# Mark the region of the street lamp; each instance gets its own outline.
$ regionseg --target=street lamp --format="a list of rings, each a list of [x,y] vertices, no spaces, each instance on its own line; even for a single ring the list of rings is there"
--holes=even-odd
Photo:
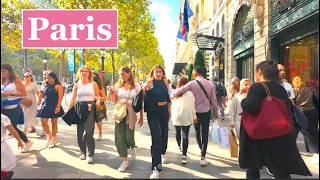
[[[102,49],[101,56],[102,70],[104,70],[104,65],[105,55],[105,51],[103,50]]]
[[[48,59],[46,53],[44,58],[43,56],[44,69],[45,72],[47,69],[47,63]]]

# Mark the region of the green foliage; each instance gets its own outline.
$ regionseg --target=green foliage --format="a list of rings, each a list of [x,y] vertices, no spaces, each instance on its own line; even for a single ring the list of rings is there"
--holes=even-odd
[[[194,68],[193,64],[189,64],[187,69],[187,73],[188,79],[189,81],[194,80],[194,78],[192,74],[192,72]]]
[[[122,66],[134,67],[135,71],[144,74],[148,73],[155,64],[159,64],[164,65],[164,60],[160,53],[158,43],[154,33],[154,25],[152,21],[149,9],[150,0],[122,0],[118,1],[112,0],[80,0],[74,1],[56,0],[52,0],[50,5],[44,1],[38,1],[26,0],[22,1],[14,0],[5,0],[1,2],[2,7],[1,12],[2,16],[1,27],[1,49],[5,46],[5,51],[1,53],[1,58],[4,58],[18,69],[22,69],[23,55],[21,48],[21,9],[53,8],[64,9],[118,9],[119,48],[114,50],[90,49],[85,49],[85,64],[99,71],[102,67],[101,60],[101,55],[102,51],[106,51],[105,58],[105,69],[108,73],[112,72],[112,76],[116,78],[117,70]],[[65,49],[60,50],[54,49],[46,49],[42,50],[28,50],[27,67],[32,67],[35,73],[40,73],[43,68],[42,58],[46,52],[49,56],[48,63],[48,67],[62,76],[67,78],[71,75],[68,70],[68,64],[67,59],[69,50]],[[79,56],[77,53],[76,58],[76,68],[78,68]],[[18,54],[17,58],[14,54]]]
[[[194,67],[202,67],[206,68],[204,55],[202,51],[200,50],[198,50],[195,57]],[[207,74],[206,70],[203,76],[206,77],[206,72]]]

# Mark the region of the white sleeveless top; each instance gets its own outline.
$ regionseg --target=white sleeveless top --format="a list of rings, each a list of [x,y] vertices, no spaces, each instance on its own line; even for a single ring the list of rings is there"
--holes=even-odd
[[[5,85],[1,84],[1,92],[5,91],[9,91],[13,93],[17,93],[17,91],[16,86],[14,81],[13,83],[9,83],[6,87]],[[1,96],[2,100],[7,100],[11,101],[12,100],[16,100],[20,98],[21,97],[13,96],[8,96],[6,97],[2,97]],[[8,105],[3,107],[3,109],[13,109],[17,107],[19,105],[17,104],[15,105]]]
[[[95,95],[95,93],[93,83],[82,84],[82,82],[80,81],[78,81],[77,96],[78,101],[94,101]]]

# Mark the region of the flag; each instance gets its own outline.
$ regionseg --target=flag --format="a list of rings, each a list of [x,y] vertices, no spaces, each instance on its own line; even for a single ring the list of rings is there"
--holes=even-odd
[[[74,55],[73,50],[69,50],[68,59],[68,61],[69,71],[72,72],[74,71]]]
[[[79,67],[80,69],[83,65],[83,56],[82,49],[78,49],[79,57]]]
[[[180,23],[179,32],[178,30],[177,38],[181,39],[185,41],[187,41],[187,38],[189,30],[189,25],[188,18],[192,16],[193,14],[193,13],[189,5],[188,0],[185,0],[184,5],[183,12],[179,14],[181,15],[179,17]]]

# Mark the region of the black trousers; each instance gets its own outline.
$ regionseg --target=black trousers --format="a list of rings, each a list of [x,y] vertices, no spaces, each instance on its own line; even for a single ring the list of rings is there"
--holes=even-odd
[[[188,126],[175,126],[176,132],[176,140],[179,147],[181,148],[181,136],[182,138],[182,154],[186,156],[187,150],[188,150],[189,138],[188,140],[190,125]],[[182,131],[182,137],[181,134],[181,129]]]
[[[272,168],[272,166],[267,168],[269,169],[269,171],[274,175],[275,179],[291,179],[290,175],[288,173],[282,172],[281,172],[275,168]],[[249,179],[260,179],[260,172],[259,168],[248,168],[246,171],[246,178]]]
[[[307,118],[309,123],[309,126],[306,133],[304,135],[304,141],[307,152],[315,153],[319,153],[319,131],[318,129],[319,117],[318,113],[316,109],[313,109],[304,111],[303,112]]]
[[[150,129],[152,141],[151,151],[152,161],[152,170],[156,169],[160,171],[162,170],[161,155],[163,155],[166,153],[168,141],[168,125],[169,117],[168,108],[169,107],[165,106],[154,111],[148,112],[147,111],[147,116],[148,124]]]
[[[208,143],[208,139],[209,127],[210,121],[211,111],[203,113],[196,113],[198,121],[196,124],[194,124],[195,129],[196,133],[196,139],[199,147],[201,151],[201,156],[204,157],[206,156],[207,147]]]
[[[12,109],[1,109],[1,113],[7,116],[10,120],[12,125],[17,132],[24,143],[27,143],[28,141],[28,139],[26,135],[17,127],[18,121],[20,121],[19,117],[20,118],[23,118],[23,111],[20,105],[19,104],[16,108]]]

